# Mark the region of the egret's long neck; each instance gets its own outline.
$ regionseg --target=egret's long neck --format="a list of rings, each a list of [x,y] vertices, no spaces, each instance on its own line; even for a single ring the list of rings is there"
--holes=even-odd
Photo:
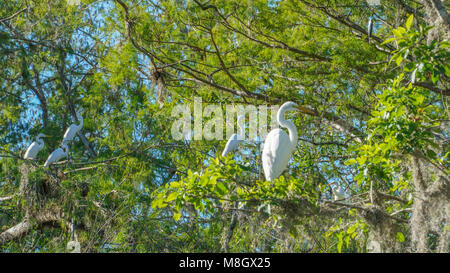
[[[36,138],[36,142],[41,146],[45,145],[44,144],[44,142],[42,138],[41,137],[37,137],[39,138]]]
[[[292,149],[295,149],[297,144],[298,138],[297,130],[296,127],[293,122],[284,118],[285,112],[285,110],[284,109],[280,109],[278,112],[277,117],[278,122],[280,125],[280,126],[288,129],[290,142]]]
[[[83,117],[79,114],[77,112],[77,118],[79,122],[79,123],[78,127],[82,128],[83,124]]]

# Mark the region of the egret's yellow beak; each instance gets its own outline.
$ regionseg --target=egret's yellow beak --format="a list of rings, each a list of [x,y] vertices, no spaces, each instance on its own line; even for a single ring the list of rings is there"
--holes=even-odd
[[[316,113],[310,109],[307,108],[302,106],[297,106],[296,108],[300,110],[298,111],[312,115],[316,115]]]
[[[335,184],[335,182],[331,182],[333,183],[330,183],[326,186],[332,186],[330,185]]]

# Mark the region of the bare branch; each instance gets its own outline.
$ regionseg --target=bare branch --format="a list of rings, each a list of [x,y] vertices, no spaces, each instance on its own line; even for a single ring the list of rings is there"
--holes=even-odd
[[[4,18],[2,18],[0,19],[0,23],[6,21],[10,20],[14,18],[20,14],[21,13],[28,9],[28,7],[27,7],[23,8],[24,9],[18,11],[12,15],[8,17]]]
[[[14,196],[7,196],[5,197],[0,197],[0,202],[5,201],[7,201],[13,199]]]

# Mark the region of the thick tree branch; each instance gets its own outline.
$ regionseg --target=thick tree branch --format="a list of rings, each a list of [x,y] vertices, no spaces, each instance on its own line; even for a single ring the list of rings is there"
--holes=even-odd
[[[40,103],[41,111],[42,111],[43,125],[44,128],[47,127],[48,121],[48,109],[47,100],[41,86],[42,86],[40,80],[39,73],[35,67],[34,65],[33,67],[34,79],[35,85],[32,84],[29,78],[25,77],[24,78],[24,82],[32,91],[37,97]]]
[[[412,85],[416,86],[421,87],[429,90],[441,95],[448,96],[450,96],[450,89],[441,89],[428,83],[422,82],[417,82]]]
[[[13,240],[18,239],[24,236],[32,230],[32,228],[38,228],[45,224],[60,221],[62,218],[62,214],[60,211],[50,210],[46,210],[48,211],[43,211],[39,213],[32,219],[27,217],[16,225],[8,229],[0,234],[0,246],[3,245],[9,241]]]
[[[60,79],[61,84],[64,90],[68,100],[68,107],[71,114],[74,119],[78,122],[78,119],[76,113],[75,106],[72,100],[72,92],[71,88],[67,85],[67,79],[65,73],[65,55],[63,52],[60,61],[61,62],[57,67]],[[91,157],[94,158],[97,156],[91,145],[85,136],[82,132],[82,128],[78,133],[78,135],[87,149]]]
[[[5,197],[0,197],[0,202],[5,201],[7,201],[13,199],[14,196],[7,196]]]

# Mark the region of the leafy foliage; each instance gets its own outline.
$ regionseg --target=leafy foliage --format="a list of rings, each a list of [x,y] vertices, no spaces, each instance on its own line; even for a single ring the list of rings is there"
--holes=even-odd
[[[64,252],[68,241],[78,240],[85,252],[366,252],[370,243],[376,240],[386,252],[425,251],[448,252],[448,218],[443,209],[448,202],[448,152],[449,42],[443,38],[427,42],[433,28],[420,1],[384,1],[378,6],[370,6],[365,1],[223,0],[200,1],[168,0],[82,0],[78,6],[63,0],[46,2],[14,0],[0,2],[0,180],[0,250],[7,252]],[[226,141],[185,139],[177,142],[169,135],[175,118],[170,115],[175,106],[185,104],[193,111],[194,97],[201,97],[204,103],[227,104],[278,105],[288,100],[307,107],[315,114],[287,115],[297,126],[300,141],[286,171],[275,182],[264,181],[261,163],[261,141],[252,140],[240,146],[240,151],[225,158],[219,156]],[[75,122],[75,112],[81,108],[85,109],[83,130],[70,146],[70,157],[49,169],[42,169],[43,161],[60,143],[66,127]],[[22,153],[39,132],[50,135],[36,161],[23,161]],[[32,228],[12,237],[6,236],[8,229],[30,220]],[[332,187],[343,187],[346,198],[335,201]],[[371,37],[366,28],[370,17],[375,21]],[[422,212],[429,220],[419,220]]]

